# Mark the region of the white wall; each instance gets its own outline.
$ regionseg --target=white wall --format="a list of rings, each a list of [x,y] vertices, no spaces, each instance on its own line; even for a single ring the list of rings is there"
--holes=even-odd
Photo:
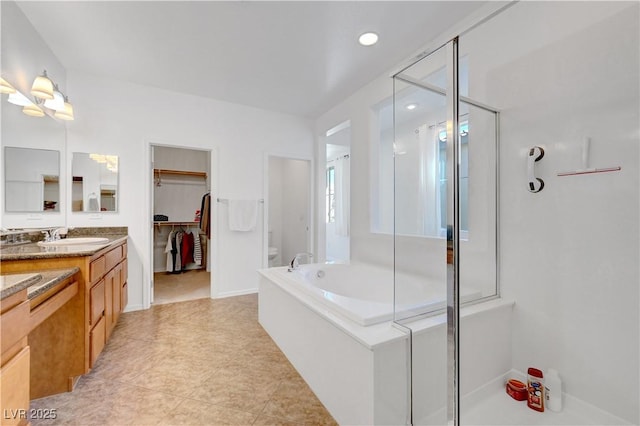
[[[638,109],[639,41],[637,2],[520,2],[491,22],[460,39],[461,54],[476,53],[469,60],[469,96],[501,109],[500,265],[502,296],[515,299],[512,352],[513,367],[524,372],[530,366],[558,369],[565,383],[565,392],[638,424],[639,375],[638,176],[639,116]],[[383,75],[323,115],[316,122],[317,133],[349,118],[352,125],[352,258],[388,265],[394,257],[391,236],[370,233],[372,194],[377,159],[370,146],[379,142],[372,107],[392,94],[391,78]],[[592,136],[591,165],[595,167],[622,166],[622,172],[561,178],[555,173],[579,167],[582,136]],[[540,194],[530,194],[526,188],[526,151],[532,145],[545,146],[546,154],[537,171],[548,185]],[[442,262],[443,247],[434,239],[415,239],[410,262]],[[317,148],[318,155],[324,151],[321,140]]]
[[[212,226],[214,235],[210,249],[218,254],[217,271],[214,263],[214,297],[245,293],[257,289],[257,277],[255,270],[261,267],[263,226],[260,219],[256,230],[252,232],[232,232],[228,230],[227,206],[215,202],[215,198],[256,199],[263,198],[263,159],[265,151],[286,152],[296,156],[310,156],[312,143],[309,121],[284,114],[117,81],[105,79],[76,72],[69,72],[69,86],[75,94],[76,120],[69,125],[68,140],[68,151],[109,146],[111,153],[120,157],[120,208],[117,214],[104,214],[98,221],[85,215],[72,214],[69,219],[69,226],[107,226],[128,225],[130,238],[129,263],[130,308],[143,308],[143,288],[148,285],[151,269],[150,249],[152,212],[150,206],[151,177],[149,144],[154,143],[198,149],[214,150],[212,185]]]
[[[129,257],[129,309],[141,309],[148,303],[148,286],[152,270],[151,247],[152,232],[150,224],[153,212],[150,205],[151,177],[149,144],[154,143],[212,150],[211,162],[220,164],[211,183],[214,198],[263,199],[263,155],[268,151],[300,157],[311,157],[313,140],[310,121],[284,114],[87,75],[81,72],[70,72],[65,77],[65,71],[47,46],[14,3],[2,2],[2,76],[27,94],[34,77],[46,68],[74,104],[75,121],[67,123],[66,147],[63,127],[62,136],[50,142],[39,139],[29,142],[29,147],[61,150],[61,183],[63,210],[58,214],[41,214],[36,222],[26,215],[2,214],[2,226],[128,226],[130,238]],[[213,202],[212,225],[215,232],[212,251],[218,254],[218,269],[214,271],[214,296],[224,296],[253,291],[257,288],[256,269],[262,265],[262,223],[251,233],[233,233],[228,231],[226,207]],[[70,212],[71,191],[66,189],[71,175],[71,152],[102,152],[120,156],[119,212],[113,213],[86,214]],[[3,147],[15,138],[5,138],[5,126],[9,123],[3,115]],[[19,130],[9,129],[12,135],[21,134]]]
[[[640,27],[638,3],[590,2],[563,3],[523,2],[460,40],[461,47],[470,51],[470,96],[501,109],[501,273],[502,295],[515,300],[513,331],[513,362],[516,369],[524,372],[530,366],[558,369],[564,380],[565,391],[634,423],[639,423],[639,274],[638,203],[640,115],[639,106]],[[558,172],[580,168],[583,137],[592,137],[591,167],[622,166],[621,172],[558,178]],[[537,144],[545,149],[545,157],[539,162],[538,174],[545,182],[545,189],[536,195],[527,191],[525,161],[527,149]]]
[[[163,214],[169,217],[169,221],[180,221],[185,222],[194,221],[196,210],[200,210],[202,205],[202,198],[210,186],[209,171],[209,165],[210,153],[207,151],[184,149],[160,146],[154,146],[154,152],[153,156],[154,168],[161,169],[200,172],[207,172],[207,179],[200,176],[189,176],[169,174],[159,174],[160,186],[155,185],[153,189],[154,193],[154,214]]]
[[[46,69],[49,75],[59,86],[62,91],[66,93],[66,71],[44,41],[19,9],[15,3],[3,1],[0,5],[1,21],[1,76],[19,91],[33,100],[29,92],[34,79]],[[46,116],[38,118],[24,115],[21,107],[6,102],[8,95],[0,95],[0,110],[2,119],[0,120],[1,132],[0,174],[4,183],[4,147],[9,146],[60,151],[60,165],[66,161],[65,142],[65,126],[62,121]],[[53,212],[25,214],[21,213],[6,213],[4,207],[4,196],[0,197],[1,225],[6,228],[21,227],[63,226],[66,219],[66,208],[65,191],[68,177],[61,174],[59,183],[61,191],[59,202],[60,211]]]

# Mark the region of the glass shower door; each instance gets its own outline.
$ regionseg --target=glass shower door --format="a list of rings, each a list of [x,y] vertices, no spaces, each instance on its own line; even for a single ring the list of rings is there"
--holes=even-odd
[[[463,328],[460,321],[460,307],[497,297],[497,141],[498,115],[496,111],[468,97],[468,64],[465,56],[459,57],[457,38],[394,76],[394,320],[411,334],[410,376],[412,424],[460,424],[460,396],[467,388],[461,386],[460,374],[469,370],[471,363],[461,363],[460,338]]]
[[[394,321],[409,332],[410,340],[409,375],[411,424],[447,424],[448,388],[447,326],[441,315],[432,328],[426,324],[438,317],[431,316],[445,311],[447,306],[447,251],[448,244],[447,169],[447,151],[446,147],[448,115],[447,74],[450,70],[446,45],[394,76],[394,139],[393,144],[394,166]]]

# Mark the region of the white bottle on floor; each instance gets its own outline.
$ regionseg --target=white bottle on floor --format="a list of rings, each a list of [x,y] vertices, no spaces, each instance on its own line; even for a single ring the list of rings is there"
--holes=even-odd
[[[549,369],[545,376],[545,384],[546,388],[547,402],[546,406],[552,411],[556,412],[560,412],[562,409],[562,383],[557,370],[553,369]]]

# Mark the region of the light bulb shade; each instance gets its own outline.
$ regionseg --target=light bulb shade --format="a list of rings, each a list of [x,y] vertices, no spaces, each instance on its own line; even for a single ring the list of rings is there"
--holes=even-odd
[[[32,86],[31,93],[34,96],[41,99],[54,99],[54,93],[53,84],[51,80],[47,77],[45,72],[42,76],[38,76],[34,81]]]
[[[7,101],[15,105],[21,106],[25,106],[33,104],[33,102],[20,92],[19,91],[15,91],[14,93],[9,94]]]
[[[63,111],[65,108],[64,102],[65,103],[63,95],[58,91],[56,89],[54,92],[54,97],[53,99],[49,99],[44,102],[44,106],[47,108],[57,111]]]
[[[0,93],[7,94],[12,94],[16,92],[16,89],[10,84],[7,81],[0,77]]]
[[[67,101],[65,101],[64,104],[64,109],[60,111],[55,111],[54,116],[60,119],[69,121],[74,120],[73,108],[71,104]]]
[[[23,113],[30,116],[37,117],[41,117],[45,115],[41,108],[34,104],[29,104],[31,105],[24,106],[23,109]]]

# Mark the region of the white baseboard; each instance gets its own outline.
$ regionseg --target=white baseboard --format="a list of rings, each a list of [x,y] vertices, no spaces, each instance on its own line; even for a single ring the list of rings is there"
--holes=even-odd
[[[143,305],[139,304],[140,305],[134,305],[128,304],[124,310],[123,309],[123,313],[131,312],[136,311],[143,310],[145,309]]]
[[[241,290],[237,291],[223,292],[211,297],[213,299],[220,299],[230,297],[239,296],[258,293],[258,288],[253,288],[251,289]]]

